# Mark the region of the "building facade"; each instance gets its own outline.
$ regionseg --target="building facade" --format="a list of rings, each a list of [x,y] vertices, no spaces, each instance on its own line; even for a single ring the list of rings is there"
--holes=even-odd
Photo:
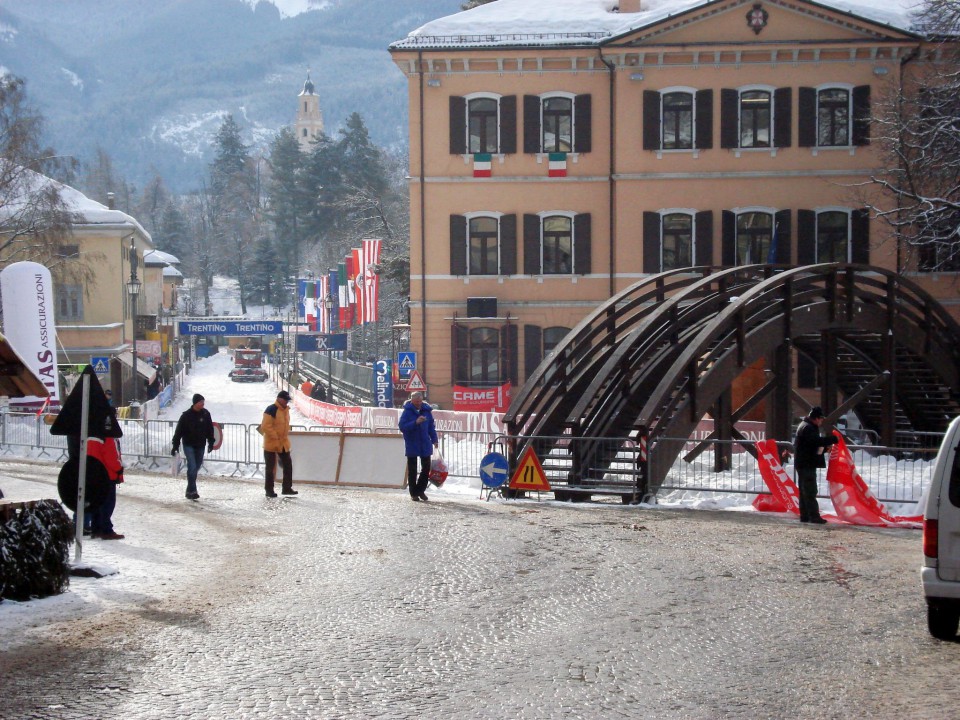
[[[864,14],[803,0],[667,2],[648,12],[639,0],[624,0],[616,13],[591,0],[568,1],[561,10],[542,0],[498,1],[427,25],[391,46],[392,58],[409,80],[411,227],[411,339],[431,400],[450,408],[472,390],[521,384],[558,341],[598,304],[649,274],[690,266],[730,266],[754,263],[803,264],[844,261],[908,270],[904,253],[866,209],[874,197],[866,181],[882,167],[883,157],[871,137],[871,111],[923,58],[921,41],[910,31],[907,13],[893,3],[864,4]],[[956,301],[954,282],[921,275],[917,278],[948,304]]]

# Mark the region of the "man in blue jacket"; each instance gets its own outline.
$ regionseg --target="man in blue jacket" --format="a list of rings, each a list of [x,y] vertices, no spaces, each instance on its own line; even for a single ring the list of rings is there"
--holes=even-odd
[[[399,426],[405,441],[405,454],[407,458],[407,467],[408,487],[412,501],[427,501],[428,497],[425,493],[428,484],[432,452],[439,445],[431,406],[425,403],[421,392],[414,392],[404,405],[399,421]],[[421,471],[417,474],[417,463],[419,457]]]

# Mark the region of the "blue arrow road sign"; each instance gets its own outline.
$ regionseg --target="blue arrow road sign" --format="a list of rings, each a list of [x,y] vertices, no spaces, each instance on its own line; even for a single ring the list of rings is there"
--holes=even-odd
[[[105,374],[109,372],[109,358],[101,356],[92,356],[90,363],[95,373],[100,374]]]
[[[500,487],[507,479],[509,467],[507,459],[501,453],[491,452],[484,456],[480,463],[480,477],[483,484],[488,487]]]

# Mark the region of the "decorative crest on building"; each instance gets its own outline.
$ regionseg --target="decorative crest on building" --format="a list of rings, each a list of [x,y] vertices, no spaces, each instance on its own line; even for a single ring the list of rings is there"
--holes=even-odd
[[[757,2],[748,13],[746,16],[748,26],[753,30],[755,34],[759,34],[767,24],[769,16],[768,12]]]

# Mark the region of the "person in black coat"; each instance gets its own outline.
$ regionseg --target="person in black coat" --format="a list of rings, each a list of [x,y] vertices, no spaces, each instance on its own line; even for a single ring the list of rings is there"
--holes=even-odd
[[[205,399],[198,393],[192,397],[193,404],[179,418],[172,441],[172,455],[176,455],[182,445],[187,464],[187,486],[185,497],[192,500],[199,499],[196,481],[199,468],[203,462],[205,445],[208,452],[213,450],[215,439],[212,417],[204,407]]]
[[[800,521],[823,525],[826,521],[820,515],[817,497],[817,468],[826,468],[825,449],[838,442],[834,435],[821,436],[819,428],[824,423],[824,413],[820,406],[815,406],[799,425],[794,442],[796,479],[799,491]]]

